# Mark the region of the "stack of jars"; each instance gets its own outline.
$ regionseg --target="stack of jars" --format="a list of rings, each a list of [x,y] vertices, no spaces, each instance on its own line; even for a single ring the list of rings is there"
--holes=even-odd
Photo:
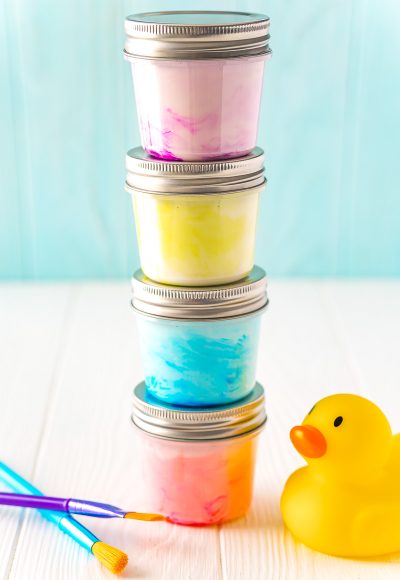
[[[143,461],[143,480],[147,509],[165,514],[173,522],[191,525],[215,524],[244,515],[251,502],[257,436],[266,422],[263,387],[255,379],[260,319],[268,303],[265,272],[254,264],[256,223],[260,195],[265,186],[263,150],[255,146],[265,62],[269,55],[269,18],[259,14],[226,12],[182,11],[149,13],[127,17],[125,55],[131,63],[142,144],[128,152],[126,188],[132,196],[142,269],[133,274],[133,306],[137,319],[145,380],[135,388],[132,420],[137,429]]]

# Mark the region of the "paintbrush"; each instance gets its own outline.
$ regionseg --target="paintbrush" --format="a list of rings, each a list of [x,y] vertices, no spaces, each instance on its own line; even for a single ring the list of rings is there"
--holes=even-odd
[[[144,521],[166,521],[165,517],[159,514],[125,511],[117,507],[108,504],[71,498],[67,499],[40,495],[28,495],[13,493],[0,493],[0,505],[14,506],[25,508],[33,508],[43,510],[48,510],[83,516],[90,516],[102,518],[122,518],[139,520]]]
[[[114,574],[118,574],[123,571],[128,562],[128,556],[120,550],[101,541],[79,522],[70,516],[64,516],[52,511],[43,510],[39,510],[42,516],[54,524],[92,554],[105,566]],[[10,488],[17,492],[31,493],[40,496],[41,492],[35,487],[3,463],[0,462],[0,479]]]

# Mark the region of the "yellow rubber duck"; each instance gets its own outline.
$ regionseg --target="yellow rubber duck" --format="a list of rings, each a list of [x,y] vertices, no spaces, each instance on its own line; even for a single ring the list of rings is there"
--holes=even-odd
[[[378,407],[367,399],[352,394],[338,394],[323,399],[313,407],[300,426],[294,427],[290,433],[291,442],[309,464],[290,475],[281,498],[281,510],[285,524],[297,539],[311,548],[328,554],[345,557],[371,557],[400,551],[400,434],[393,435],[388,420]]]

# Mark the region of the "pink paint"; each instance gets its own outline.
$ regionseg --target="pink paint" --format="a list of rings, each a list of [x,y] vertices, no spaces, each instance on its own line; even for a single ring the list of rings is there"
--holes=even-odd
[[[182,160],[200,160],[228,158],[245,155],[256,145],[265,55],[237,58],[198,60],[159,60],[133,59],[132,67],[142,144],[149,153],[160,158]]]
[[[160,150],[162,151],[158,151],[151,149],[147,149],[148,153],[155,158],[160,159],[172,161],[182,161],[182,159],[175,156],[169,151],[166,149]]]
[[[171,522],[183,525],[212,525],[237,518],[245,514],[251,503],[257,439],[257,435],[251,434],[240,437],[216,441],[200,441],[194,442],[169,440],[158,438],[137,430],[139,444],[142,457],[142,494],[143,508],[166,515]]]

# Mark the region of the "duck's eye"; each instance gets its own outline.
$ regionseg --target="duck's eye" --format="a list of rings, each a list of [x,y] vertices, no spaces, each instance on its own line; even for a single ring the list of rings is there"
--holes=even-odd
[[[341,416],[339,416],[335,418],[334,423],[334,427],[339,427],[341,425],[343,421],[343,417]]]
[[[312,413],[315,408],[316,405],[314,405],[311,409],[308,414],[309,415]]]

